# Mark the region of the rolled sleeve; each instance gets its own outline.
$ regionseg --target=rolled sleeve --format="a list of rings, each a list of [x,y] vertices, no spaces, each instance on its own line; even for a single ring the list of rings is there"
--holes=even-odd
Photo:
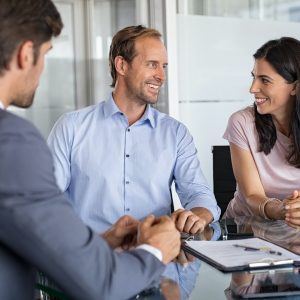
[[[50,133],[47,141],[53,156],[56,180],[58,185],[60,189],[64,192],[66,191],[70,183],[71,178],[71,174],[70,170],[71,168],[70,157],[73,134],[72,125],[73,124],[67,114],[61,117],[56,123],[52,129]]]
[[[174,170],[175,183],[175,187],[182,205],[186,209],[190,209],[198,207],[202,207],[207,209],[212,213],[214,221],[218,220],[220,216],[220,209],[212,192],[209,187],[206,179],[201,169],[200,162],[197,156],[197,150],[194,144],[192,137],[184,125],[180,124],[177,136],[178,146],[177,159]]]

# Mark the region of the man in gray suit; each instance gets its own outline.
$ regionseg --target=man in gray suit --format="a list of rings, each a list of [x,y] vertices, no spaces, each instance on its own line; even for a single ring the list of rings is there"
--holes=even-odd
[[[34,268],[38,268],[58,284],[65,293],[73,299],[126,299],[154,283],[164,271],[164,266],[178,255],[180,244],[179,234],[170,218],[166,216],[159,218],[149,216],[141,223],[129,216],[124,216],[111,228],[99,237],[78,218],[67,201],[59,190],[55,182],[52,158],[45,142],[37,130],[28,122],[6,111],[6,106],[13,105],[25,108],[31,106],[44,64],[44,56],[52,46],[51,38],[60,34],[62,23],[60,16],[51,0],[0,0],[0,299],[33,299]],[[130,249],[134,243],[135,248],[127,251],[112,251],[116,248]]]

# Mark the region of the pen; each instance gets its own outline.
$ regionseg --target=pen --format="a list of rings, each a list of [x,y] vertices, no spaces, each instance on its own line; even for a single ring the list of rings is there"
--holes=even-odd
[[[261,247],[263,248],[257,248],[245,245],[235,244],[232,246],[242,248],[246,251],[262,251],[270,254],[281,255],[282,255],[282,253],[277,251],[271,250],[267,248]]]

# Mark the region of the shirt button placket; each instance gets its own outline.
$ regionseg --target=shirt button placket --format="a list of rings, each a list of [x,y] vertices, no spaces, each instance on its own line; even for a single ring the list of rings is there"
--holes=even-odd
[[[125,154],[125,160],[124,165],[125,171],[124,169],[125,181],[125,185],[124,190],[125,188],[125,194],[124,205],[125,213],[127,213],[130,211],[129,202],[128,191],[128,187],[130,183],[128,172],[128,164],[130,163],[128,159],[130,158],[130,152],[131,138],[130,134],[131,130],[132,129],[128,128],[126,130],[126,140],[124,152]]]

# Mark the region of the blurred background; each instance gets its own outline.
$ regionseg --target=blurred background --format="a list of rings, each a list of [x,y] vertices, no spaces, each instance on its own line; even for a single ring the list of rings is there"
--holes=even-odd
[[[300,39],[300,0],[147,0],[55,0],[65,25],[62,35],[53,41],[54,49],[47,55],[44,73],[39,86],[34,104],[28,111],[11,107],[10,110],[32,121],[41,131],[46,138],[58,117],[65,112],[106,100],[111,90],[110,85],[111,81],[108,65],[108,52],[112,37],[118,30],[126,26],[141,24],[155,28],[162,32],[169,56],[168,76],[156,108],[183,122],[189,129],[194,137],[203,170],[212,188],[212,159],[211,146],[216,145],[223,145],[227,143],[222,137],[229,116],[238,109],[252,104],[253,100],[249,92],[253,62],[252,54],[267,40],[284,36],[291,36]]]

